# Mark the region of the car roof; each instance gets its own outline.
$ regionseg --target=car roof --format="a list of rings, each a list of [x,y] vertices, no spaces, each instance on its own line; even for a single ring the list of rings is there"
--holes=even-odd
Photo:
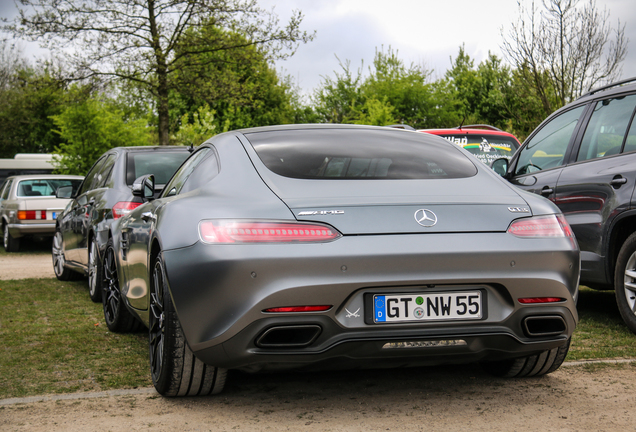
[[[108,152],[112,151],[112,150],[124,152],[160,151],[167,150],[187,150],[190,148],[187,146],[178,146],[134,146],[116,147],[109,150]]]
[[[77,179],[82,180],[85,176],[75,175],[51,174],[32,174],[30,175],[27,174],[23,175],[10,176],[6,179],[14,179],[19,181],[22,180],[28,180],[32,179],[34,180],[41,179],[53,179],[51,180],[60,179]]]

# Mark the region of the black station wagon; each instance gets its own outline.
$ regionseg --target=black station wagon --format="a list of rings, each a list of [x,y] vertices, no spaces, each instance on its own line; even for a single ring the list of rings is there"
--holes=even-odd
[[[54,272],[59,280],[69,280],[88,276],[90,297],[94,302],[101,301],[101,255],[108,239],[104,235],[113,221],[126,214],[141,204],[142,200],[132,195],[132,184],[136,178],[153,172],[157,181],[157,195],[189,154],[187,146],[161,147],[139,146],[141,147],[122,147],[111,149],[99,158],[91,168],[77,192],[67,188],[58,189],[57,198],[73,198],[62,214],[58,215],[52,250]]]

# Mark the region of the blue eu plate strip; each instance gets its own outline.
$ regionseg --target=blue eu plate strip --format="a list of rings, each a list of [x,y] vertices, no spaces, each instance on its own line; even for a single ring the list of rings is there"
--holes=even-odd
[[[385,296],[374,296],[374,311],[375,309],[374,316],[376,322],[386,322],[386,305]]]

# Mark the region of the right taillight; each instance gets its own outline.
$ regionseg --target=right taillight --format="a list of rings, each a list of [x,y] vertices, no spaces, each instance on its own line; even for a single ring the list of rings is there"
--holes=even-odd
[[[563,215],[558,215],[539,216],[528,218],[520,219],[513,222],[509,227],[507,232],[516,236],[525,238],[548,237],[563,237],[574,238],[571,228]]]

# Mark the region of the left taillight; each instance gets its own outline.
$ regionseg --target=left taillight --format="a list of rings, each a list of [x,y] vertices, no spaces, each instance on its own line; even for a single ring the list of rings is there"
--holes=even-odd
[[[539,216],[515,220],[510,226],[507,232],[516,236],[525,238],[548,237],[562,237],[573,238],[574,236],[570,226],[563,215],[557,215]]]
[[[118,202],[112,207],[113,219],[117,219],[129,213],[143,203],[131,202]]]
[[[46,210],[19,210],[17,216],[18,220],[43,220],[47,219]]]
[[[221,220],[204,220],[199,223],[199,233],[201,240],[205,243],[219,244],[234,243],[298,243],[327,242],[342,237],[340,233],[330,226],[316,223],[305,223],[270,221],[257,221]]]

